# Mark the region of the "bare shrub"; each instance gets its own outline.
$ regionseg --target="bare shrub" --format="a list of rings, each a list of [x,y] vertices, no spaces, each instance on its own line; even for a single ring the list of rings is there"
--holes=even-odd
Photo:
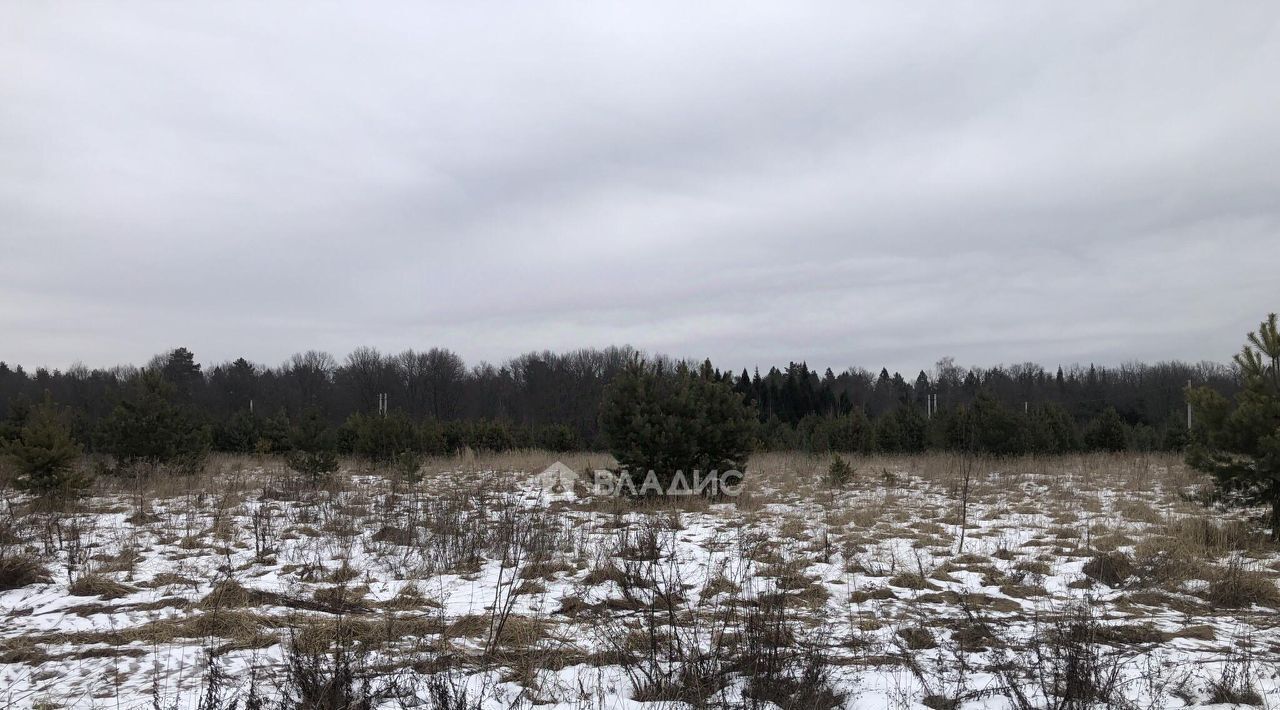
[[[329,648],[322,648],[310,643],[300,643],[296,632],[292,633],[285,652],[285,676],[279,689],[285,706],[302,710],[374,710],[387,702],[412,695],[409,675],[403,672],[390,673],[374,668],[369,650],[355,641],[340,616],[331,627],[332,635],[328,640]]]
[[[798,620],[791,617],[787,594],[766,595],[747,613],[742,625],[743,640],[734,668],[749,680],[743,694],[752,700],[772,703],[785,710],[796,709],[823,710],[841,706],[844,696],[835,690],[831,681],[831,661],[821,640],[799,638],[794,628]]]
[[[254,508],[251,518],[251,523],[254,543],[255,561],[264,562],[268,560],[276,553],[277,545],[277,533],[275,521],[275,508],[263,500]]]
[[[664,550],[670,549],[674,532],[650,516],[639,536],[621,535],[615,539],[615,553],[644,552],[624,561],[619,575],[612,579],[621,586],[626,609],[633,611],[638,623],[633,625],[621,614],[609,614],[603,620],[600,637],[628,677],[635,692],[634,699],[643,702],[683,702],[702,708],[729,684],[730,658],[728,631],[734,615],[715,606],[701,609],[686,600],[684,593],[685,583],[680,566],[664,558]]]
[[[1233,649],[1229,655],[1219,675],[1208,682],[1206,688],[1209,704],[1218,704],[1264,706],[1264,700],[1257,690],[1254,680],[1254,672],[1252,658],[1249,654]]]
[[[437,573],[448,571],[471,571],[478,570],[483,560],[483,554],[489,543],[488,511],[489,507],[488,497],[482,492],[472,495],[467,491],[456,491],[445,497],[424,499],[421,510],[422,536],[419,540],[419,547],[427,554],[428,572]]]
[[[423,689],[429,701],[429,706],[435,710],[479,710],[482,706],[482,701],[471,693],[464,679],[460,679],[452,672],[446,671],[429,675],[423,684]]]
[[[1107,645],[1107,633],[1087,604],[1081,604],[1045,622],[1038,619],[1029,639],[1021,646],[1013,645],[1014,639],[1006,639],[994,652],[993,670],[1001,683],[999,691],[1016,710],[1082,710],[1100,705],[1113,706],[1122,704],[1125,657],[1124,653]],[[985,632],[999,639],[997,630],[967,609],[971,621]]]

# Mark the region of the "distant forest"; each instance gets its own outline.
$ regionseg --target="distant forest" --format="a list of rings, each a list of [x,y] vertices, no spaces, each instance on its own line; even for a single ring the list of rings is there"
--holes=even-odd
[[[340,361],[326,352],[300,352],[274,368],[243,359],[204,366],[184,347],[157,356],[144,367],[29,371],[0,362],[0,435],[19,426],[32,405],[48,396],[61,408],[87,452],[113,453],[112,419],[180,418],[196,429],[206,447],[220,451],[265,452],[289,450],[288,430],[305,410],[318,411],[334,430],[341,451],[378,456],[402,446],[439,454],[467,447],[491,450],[536,447],[559,450],[608,448],[600,428],[600,405],[606,385],[640,353],[629,347],[529,353],[497,366],[484,363],[470,367],[456,353],[443,349],[388,354],[362,346]],[[992,453],[1056,453],[1079,450],[1178,449],[1187,440],[1184,389],[1189,380],[1231,396],[1239,386],[1233,366],[1174,362],[1045,368],[1032,363],[967,369],[946,358],[913,376],[856,368],[818,373],[800,361],[762,371],[722,371],[709,362],[678,362],[658,357],[672,368],[687,368],[730,385],[758,410],[760,448],[858,452],[904,452],[969,446]]]

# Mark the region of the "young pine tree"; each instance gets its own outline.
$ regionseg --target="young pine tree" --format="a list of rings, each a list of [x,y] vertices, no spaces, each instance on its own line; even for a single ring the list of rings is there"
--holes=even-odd
[[[874,430],[862,407],[851,409],[849,413],[835,418],[825,420],[830,430],[828,439],[832,450],[839,452],[856,452],[869,453],[874,447]]]
[[[1223,397],[1207,387],[1189,388],[1188,393],[1197,421],[1194,426],[1187,459],[1190,466],[1213,475],[1222,492],[1246,505],[1265,505],[1271,508],[1272,537],[1280,541],[1280,335],[1276,313],[1271,313],[1257,331],[1250,333],[1242,351],[1234,357],[1243,380],[1243,388],[1236,396],[1234,407]]]
[[[1127,445],[1126,427],[1123,420],[1113,407],[1108,407],[1105,411],[1091,421],[1085,431],[1084,438],[1086,447],[1091,450],[1115,452],[1124,450]]]
[[[257,443],[260,437],[257,419],[247,411],[242,410],[234,413],[226,420],[215,427],[213,431],[212,442],[216,450],[240,453],[253,453],[256,449]]]
[[[19,472],[15,485],[20,489],[44,497],[59,497],[74,496],[87,486],[91,480],[75,470],[75,463],[80,454],[80,447],[72,437],[70,429],[48,395],[44,402],[28,410],[23,425],[12,439],[4,443],[0,449],[12,459]]]
[[[292,449],[287,456],[287,463],[292,469],[309,477],[313,482],[317,482],[327,474],[337,470],[336,438],[318,408],[312,407],[304,411],[298,422],[290,429],[290,442]]]
[[[385,415],[372,415],[357,413],[350,416],[344,426],[350,432],[352,453],[383,463],[390,462],[394,457],[407,451],[420,452],[419,430],[403,411],[396,410]]]
[[[612,454],[638,485],[651,470],[665,490],[679,471],[689,478],[695,470],[707,475],[712,472],[743,471],[754,443],[757,420],[756,413],[729,384],[682,370],[671,371],[650,367],[639,360],[629,364],[606,389],[601,412],[601,422]]]
[[[273,415],[261,421],[258,426],[258,437],[254,447],[255,452],[264,454],[286,452],[290,450],[290,423],[285,411],[281,408]]]
[[[998,456],[1014,456],[1025,453],[1027,436],[1025,428],[1026,422],[1020,412],[1016,413],[1007,407],[995,396],[986,392],[980,392],[976,397],[970,410],[966,412],[963,424],[961,444],[955,448],[966,451],[974,449]],[[968,436],[973,445],[967,447],[963,442],[963,436]]]
[[[188,406],[175,404],[173,386],[157,371],[146,371],[131,386],[125,397],[120,400],[110,414],[100,423],[96,438],[102,449],[116,456],[119,463],[126,465],[138,461],[176,465],[181,470],[191,471],[200,467],[208,452],[210,440],[209,433]]]
[[[16,440],[25,424],[33,406],[25,393],[20,393],[10,401],[8,407],[8,415],[0,423],[0,445],[8,441]]]
[[[899,419],[890,412],[886,412],[875,420],[874,430],[875,450],[879,452],[890,453],[901,451],[903,447],[903,432]]]

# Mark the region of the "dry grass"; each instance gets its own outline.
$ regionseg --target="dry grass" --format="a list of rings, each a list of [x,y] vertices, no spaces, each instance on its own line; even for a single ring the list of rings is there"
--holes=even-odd
[[[1204,597],[1215,606],[1230,608],[1240,608],[1256,605],[1280,609],[1280,591],[1273,575],[1251,568],[1240,556],[1233,556],[1226,565],[1220,566],[1215,570]]]
[[[390,615],[383,616],[326,618],[304,617],[288,617],[277,622],[287,629],[297,647],[307,652],[323,653],[341,645],[357,644],[367,649],[374,649],[395,646],[411,640],[428,638],[443,633],[443,625],[439,618],[428,616],[405,617]]]
[[[1110,553],[1093,556],[1083,567],[1083,572],[1087,577],[1110,587],[1118,587],[1134,573],[1135,567],[1131,556],[1121,552],[1110,552]]]
[[[208,610],[241,608],[255,605],[261,601],[261,597],[256,593],[248,589],[234,579],[227,579],[217,583],[214,587],[199,603],[200,607]]]
[[[214,457],[204,473],[174,480],[103,481],[83,511],[63,513],[59,539],[30,522],[0,530],[28,549],[59,549],[58,560],[75,559],[82,574],[72,592],[115,598],[135,591],[117,578],[152,591],[146,603],[88,603],[65,611],[91,620],[118,613],[154,612],[152,620],[123,629],[64,634],[30,633],[0,642],[0,660],[34,665],[65,654],[51,644],[81,644],[85,661],[139,653],[128,644],[207,646],[214,654],[283,645],[309,653],[359,647],[384,663],[423,672],[459,663],[520,685],[539,703],[615,702],[561,696],[546,672],[585,662],[616,666],[638,678],[647,666],[710,688],[720,682],[708,668],[743,653],[735,644],[784,642],[780,654],[793,660],[816,648],[859,673],[931,659],[942,664],[984,649],[1004,650],[1012,641],[991,629],[1019,628],[1073,599],[1094,598],[1110,623],[1090,638],[1118,648],[1160,647],[1176,637],[1192,645],[1229,644],[1229,624],[1254,625],[1249,608],[1280,608],[1273,566],[1280,551],[1245,521],[1186,504],[1175,492],[1203,482],[1170,457],[1083,456],[975,461],[967,512],[960,506],[961,466],[949,455],[847,457],[858,474],[830,486],[831,457],[769,452],[752,458],[745,496],[732,500],[639,501],[583,498],[524,508],[515,485],[557,459],[580,471],[613,464],[606,456],[517,452],[427,459],[420,481],[408,482],[354,461],[318,488],[301,485],[273,459]],[[133,512],[118,530],[92,530],[93,510]],[[778,608],[787,616],[780,629],[747,628]],[[675,685],[640,683],[642,690],[667,699]],[[467,582],[491,579],[500,568],[504,586]],[[30,557],[35,581],[51,580]],[[1187,628],[1176,635],[1167,625],[1172,617]],[[805,647],[806,633],[830,634]]]
[[[221,610],[179,618],[158,620],[115,631],[86,631],[29,635],[23,639],[30,644],[91,646],[101,644],[117,646],[141,642],[150,645],[174,644],[184,640],[197,640],[209,638],[223,639],[242,644],[253,642],[269,645],[278,641],[276,637],[262,634],[264,630],[272,628],[275,624],[270,618],[249,612],[234,610]]]
[[[342,584],[359,578],[361,574],[360,571],[351,566],[345,559],[340,566],[327,576],[327,580],[335,584]]]
[[[1168,541],[1168,546],[1180,548],[1191,554],[1207,559],[1220,557],[1235,552],[1275,552],[1278,546],[1258,529],[1238,520],[1219,521],[1203,515],[1175,520],[1162,528],[1158,534]]]
[[[50,577],[43,563],[34,556],[25,554],[0,555],[0,591],[16,589],[38,583],[49,582]]]
[[[101,574],[87,574],[79,577],[69,586],[69,593],[74,596],[98,596],[104,599],[117,599],[128,595],[138,590]]]

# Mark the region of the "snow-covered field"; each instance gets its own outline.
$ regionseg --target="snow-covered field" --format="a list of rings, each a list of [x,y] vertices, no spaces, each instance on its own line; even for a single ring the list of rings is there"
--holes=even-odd
[[[141,482],[104,480],[77,509],[49,513],[6,491],[0,517],[0,570],[30,558],[42,565],[45,579],[0,592],[0,706],[90,708],[341,707],[341,701],[370,699],[368,706],[610,708],[649,705],[890,708],[1109,707],[1159,708],[1245,702],[1280,707],[1280,551],[1241,515],[1207,508],[1193,499],[1204,483],[1172,457],[1099,456],[971,462],[943,455],[852,460],[858,472],[843,488],[827,484],[827,458],[771,454],[754,458],[743,495],[717,503],[688,498],[656,505],[543,488],[536,474],[555,457],[535,454],[430,461],[416,484],[371,470],[348,469],[319,488],[303,484],[274,460],[217,459],[202,477]],[[564,462],[579,471],[607,462],[575,455]]]

